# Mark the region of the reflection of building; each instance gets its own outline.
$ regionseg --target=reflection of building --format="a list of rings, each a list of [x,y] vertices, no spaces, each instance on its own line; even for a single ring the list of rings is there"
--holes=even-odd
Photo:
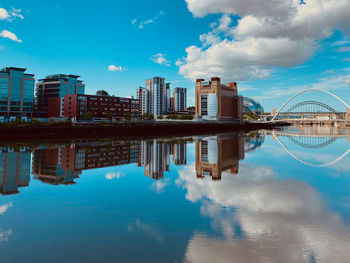
[[[225,135],[218,136],[206,137],[200,138],[196,143],[196,174],[198,178],[202,178],[206,176],[211,176],[213,180],[220,180],[223,171],[230,170],[230,174],[234,174],[238,173],[239,164],[239,160],[244,159],[244,145],[243,136]]]
[[[66,147],[34,150],[33,157],[33,165],[32,169],[35,179],[38,179],[44,182],[56,185],[59,184],[74,184],[74,179],[79,177],[83,170],[100,168],[120,165],[132,163],[136,163],[138,160],[138,156],[139,144],[134,142],[126,143],[117,143],[110,141],[112,142],[76,143]]]
[[[26,69],[22,68],[8,67],[0,70],[0,121],[13,121],[17,118],[20,118],[24,120],[28,120],[28,117],[32,117],[33,112],[34,96],[34,75],[30,74],[25,74]]]
[[[145,164],[145,175],[150,177],[154,179],[159,179],[164,177],[164,172],[169,170],[170,163],[169,162],[169,144],[161,142],[155,140],[148,142],[142,142],[146,154],[142,157],[145,159],[141,162]]]
[[[170,152],[173,156],[173,163],[176,165],[186,165],[187,161],[187,144],[185,143],[178,143],[180,144],[175,144],[171,145]]]
[[[221,84],[220,78],[215,77],[207,82],[202,79],[198,79],[196,82],[196,95],[195,99],[196,105],[196,117],[209,120],[225,121],[242,120],[243,116],[242,106],[243,100],[242,96],[238,96],[237,84],[235,82],[231,82],[227,85]]]
[[[137,117],[139,114],[139,101],[134,99],[117,97],[109,96],[85,95],[73,94],[75,95],[68,95],[64,97],[63,117],[68,117],[75,118],[78,120],[84,119],[85,116],[88,112],[92,118],[107,118],[109,113],[111,118],[124,118],[128,113],[133,117]]]
[[[0,190],[1,194],[5,195],[18,193],[18,187],[23,187],[28,186],[30,179],[30,167],[31,153],[29,148],[21,148],[20,151],[15,151],[10,148],[4,147],[0,149]]]
[[[82,81],[78,79],[80,76],[72,75],[56,74],[48,76],[44,79],[38,80],[40,81],[36,86],[36,113],[38,117],[48,117],[49,105],[50,103],[50,114],[57,115],[57,113],[62,113],[63,99],[65,95],[76,94],[85,94],[85,86]],[[58,116],[51,116],[54,117],[60,117]]]
[[[244,138],[244,152],[246,153],[253,152],[260,148],[262,144],[263,144],[265,139],[264,135],[259,132],[253,132],[246,134]]]

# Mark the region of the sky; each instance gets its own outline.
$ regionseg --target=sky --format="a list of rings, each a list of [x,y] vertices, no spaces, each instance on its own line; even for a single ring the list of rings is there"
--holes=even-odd
[[[151,0],[147,1],[139,0],[130,1],[108,0],[93,1],[71,0],[44,1],[2,0],[0,4],[0,67],[12,66],[28,68],[27,72],[34,74],[37,80],[49,75],[58,73],[80,75],[86,86],[86,94],[94,94],[98,89],[103,89],[116,96],[131,96],[136,94],[136,89],[140,86],[145,86],[145,80],[157,76],[163,77],[175,87],[184,87],[188,89],[188,106],[194,105],[194,93],[195,79],[199,78],[208,79],[214,76],[220,77],[223,82],[237,81],[240,95],[254,98],[262,104],[266,111],[279,107],[290,97],[302,90],[310,88],[318,88],[331,91],[350,104],[350,0],[277,0],[273,1],[257,0]],[[343,106],[332,100],[334,108]],[[321,96],[325,103],[330,99],[326,96]],[[306,93],[307,98],[313,97],[311,93]]]

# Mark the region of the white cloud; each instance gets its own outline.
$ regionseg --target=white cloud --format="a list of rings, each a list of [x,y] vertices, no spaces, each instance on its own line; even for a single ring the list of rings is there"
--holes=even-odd
[[[19,39],[18,38],[14,33],[13,33],[9,31],[5,30],[4,30],[0,32],[0,37],[8,38],[13,41],[21,43],[23,41]]]
[[[13,8],[10,10],[9,11],[3,8],[0,8],[0,20],[5,20],[12,21],[13,18],[17,18],[24,19],[23,15],[20,13],[22,12],[21,9],[17,9]]]
[[[343,58],[343,61],[346,62],[350,62],[350,57],[347,57]]]
[[[254,0],[186,0],[189,9],[195,17],[200,17],[215,13],[223,14],[217,24],[211,24],[211,32],[200,35],[202,47],[191,46],[186,49],[187,55],[184,59],[184,64],[180,68],[180,74],[191,80],[202,77],[218,76],[226,80],[243,80],[267,78],[276,67],[292,67],[302,64],[313,56],[319,47],[319,41],[332,35],[335,30],[347,30],[350,26],[350,17],[348,13],[350,6],[350,1],[326,0],[310,0],[303,4],[298,0],[280,0],[276,1]],[[231,15],[239,15],[238,25],[232,25]]]
[[[127,70],[127,68],[121,66],[109,65],[108,68],[109,71],[115,72],[119,71],[122,72]]]
[[[10,228],[9,230],[1,231],[0,232],[0,242],[8,241],[9,236],[12,234],[12,230]]]
[[[6,204],[0,206],[0,215],[1,215],[5,214],[8,209],[9,208],[13,206],[13,204],[11,201],[10,203],[6,203]]]
[[[179,67],[179,66],[183,65],[183,63],[179,58],[175,63],[175,65]]]
[[[344,47],[341,47],[336,51],[341,52],[349,52],[350,50],[350,46],[342,46]]]
[[[164,65],[168,67],[170,67],[170,61],[169,61],[164,57],[167,55],[160,53],[157,54],[151,57],[151,60],[156,63],[160,65]]]
[[[9,19],[10,15],[9,17],[9,14],[6,9],[2,8],[0,8],[0,20],[4,20]]]
[[[166,15],[166,13],[165,12],[161,10],[159,13],[152,18],[145,21],[141,21],[137,26],[137,20],[136,18],[131,21],[131,22],[135,27],[136,25],[139,29],[143,29],[146,25],[154,23],[161,17]]]
[[[143,232],[159,242],[163,241],[164,237],[164,235],[156,228],[150,224],[141,222],[140,218],[135,221],[135,223],[129,223],[128,226],[128,232],[134,232],[137,230],[139,230]]]
[[[110,172],[106,174],[105,177],[107,180],[119,179],[125,175],[119,172],[115,173],[114,172]]]

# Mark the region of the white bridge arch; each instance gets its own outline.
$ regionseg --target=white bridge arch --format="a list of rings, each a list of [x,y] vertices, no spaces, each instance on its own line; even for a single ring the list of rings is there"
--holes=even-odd
[[[311,92],[322,92],[327,94],[330,95],[335,98],[339,101],[347,107],[345,108],[350,108],[350,107],[346,102],[336,95],[328,91],[320,89],[306,89],[308,90],[304,90],[291,97],[287,102],[282,105],[282,106],[275,115],[272,119],[271,121],[274,121],[275,119],[281,112],[289,103],[290,102],[295,98],[300,95],[304,93]]]

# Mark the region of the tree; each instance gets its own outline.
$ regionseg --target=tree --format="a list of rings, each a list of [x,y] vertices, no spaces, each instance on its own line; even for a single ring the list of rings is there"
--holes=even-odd
[[[96,95],[101,96],[109,96],[109,93],[107,91],[103,90],[98,90],[96,93]]]
[[[165,118],[161,115],[157,117],[157,119],[162,120]]]
[[[91,120],[92,118],[92,113],[90,112],[86,112],[84,115],[84,119],[87,120]]]
[[[130,113],[126,113],[125,116],[125,120],[130,121],[132,118],[132,114]]]
[[[111,121],[113,118],[113,114],[110,112],[108,112],[105,114],[107,119]]]

